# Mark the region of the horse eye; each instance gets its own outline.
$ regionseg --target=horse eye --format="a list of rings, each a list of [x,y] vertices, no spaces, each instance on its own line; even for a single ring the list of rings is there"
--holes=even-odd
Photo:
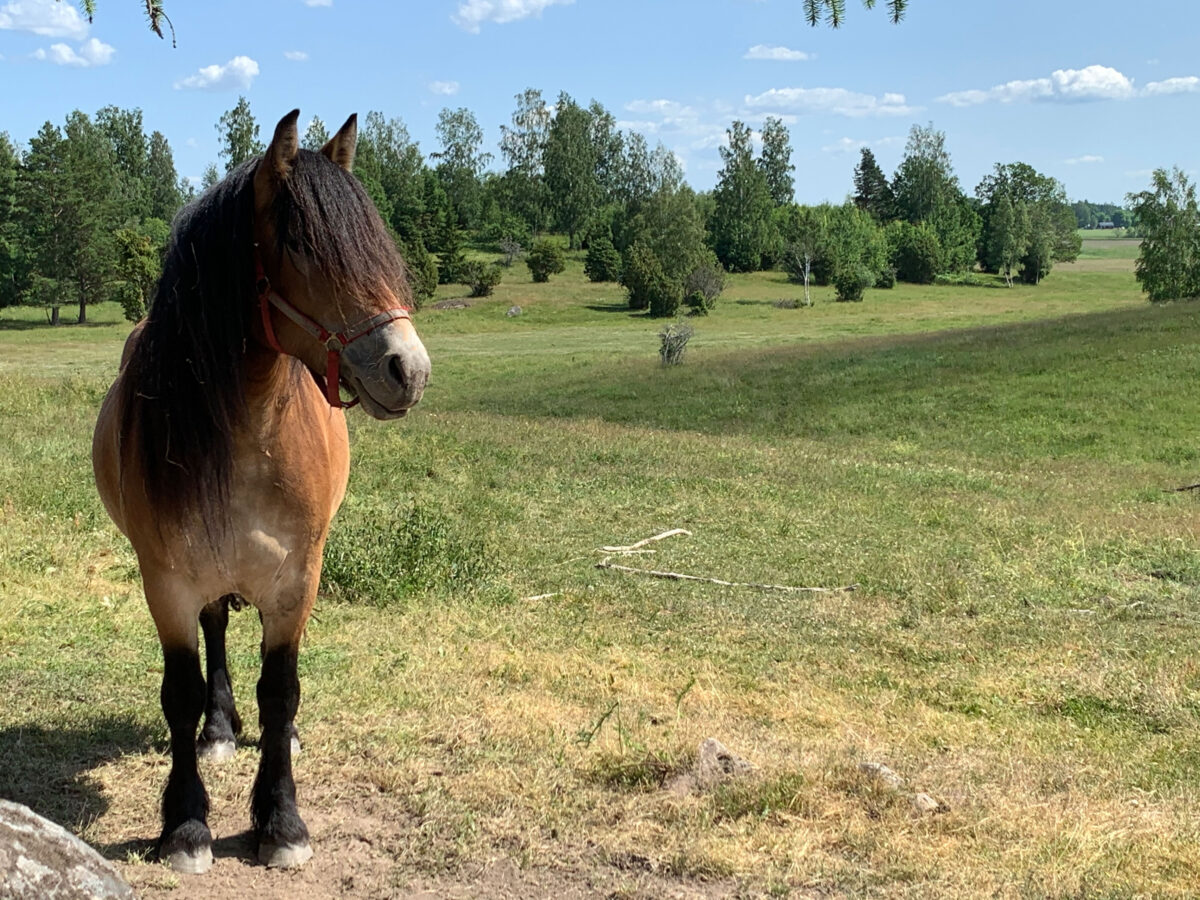
[[[300,240],[290,236],[286,241],[286,247],[292,254],[301,255],[303,250],[303,246]]]

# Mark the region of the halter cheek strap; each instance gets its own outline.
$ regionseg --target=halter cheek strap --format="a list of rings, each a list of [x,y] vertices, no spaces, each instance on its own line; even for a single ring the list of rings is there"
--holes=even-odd
[[[340,354],[346,346],[393,321],[412,318],[411,311],[404,308],[392,308],[375,315],[342,332],[331,332],[319,323],[289,303],[272,289],[261,262],[256,253],[256,286],[263,329],[268,345],[278,353],[288,355],[276,338],[271,318],[272,306],[324,346],[327,352],[327,362],[325,380],[325,396],[331,407],[340,409],[354,407],[359,401],[358,396],[346,404],[341,399],[339,390],[340,376]]]

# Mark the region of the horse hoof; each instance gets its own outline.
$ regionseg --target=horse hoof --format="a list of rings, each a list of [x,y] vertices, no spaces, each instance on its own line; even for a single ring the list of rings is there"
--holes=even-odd
[[[294,757],[300,754],[302,747],[299,739],[297,736],[293,735],[290,740],[290,754]]]
[[[211,867],[213,862],[212,850],[208,845],[193,851],[178,850],[168,854],[167,861],[172,870],[179,873],[191,875],[198,875],[206,873]]]
[[[260,847],[258,853],[259,859],[262,864],[270,868],[298,868],[308,861],[313,854],[310,844],[277,845],[264,843]]]
[[[236,753],[236,743],[232,740],[217,740],[215,741],[203,741],[198,743],[198,754],[200,758],[214,762],[223,763],[233,759]]]

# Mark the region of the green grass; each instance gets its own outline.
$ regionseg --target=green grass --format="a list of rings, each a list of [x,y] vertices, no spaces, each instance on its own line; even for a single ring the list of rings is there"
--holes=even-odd
[[[733,277],[714,314],[699,320],[685,366],[657,366],[657,322],[622,310],[618,287],[585,283],[576,258],[566,274],[536,287],[518,264],[490,299],[416,317],[434,361],[434,379],[419,410],[398,426],[351,415],[354,462],[348,499],[335,527],[324,593],[303,650],[301,805],[337,810],[356,785],[369,784],[412,821],[395,879],[506,855],[534,867],[581,859],[642,860],[673,876],[728,876],[751,890],[907,896],[1187,896],[1198,882],[1200,558],[1196,494],[1167,491],[1200,475],[1200,309],[1187,303],[1152,307],[1139,296],[1126,247],[1093,248],[1038,287],[900,287],[845,306],[819,288],[814,309],[775,308],[800,292],[775,272]],[[128,326],[102,306],[92,327],[36,328],[37,311],[0,309],[0,691],[0,794],[29,802],[109,848],[152,835],[163,768],[157,649],[129,549],[103,516],[87,468],[90,427]],[[628,564],[751,582],[815,586],[862,585],[853,593],[798,595],[659,581],[595,569],[597,550],[676,527],[693,531]],[[753,780],[682,799],[658,788],[713,735],[760,766]],[[861,777],[858,761],[883,761],[950,810],[928,818]],[[251,722],[258,637],[248,615],[233,624],[232,668],[239,700]],[[236,775],[210,779],[216,815],[242,820],[253,757],[239,754]],[[152,869],[134,860],[125,871],[148,886]]]

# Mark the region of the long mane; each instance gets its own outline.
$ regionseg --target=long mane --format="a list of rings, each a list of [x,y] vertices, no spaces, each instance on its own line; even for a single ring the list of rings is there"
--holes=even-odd
[[[123,373],[122,452],[137,457],[147,498],[156,509],[199,516],[211,543],[226,530],[235,434],[247,424],[245,358],[254,340],[251,329],[256,307],[254,214],[256,158],[246,162],[178,213],[150,311]],[[301,150],[292,172],[277,192],[271,214],[278,245],[259,252],[280,259],[287,243],[299,243],[336,288],[337,295],[370,300],[385,288],[407,306],[412,295],[394,244],[367,194],[354,177],[316,152]]]

